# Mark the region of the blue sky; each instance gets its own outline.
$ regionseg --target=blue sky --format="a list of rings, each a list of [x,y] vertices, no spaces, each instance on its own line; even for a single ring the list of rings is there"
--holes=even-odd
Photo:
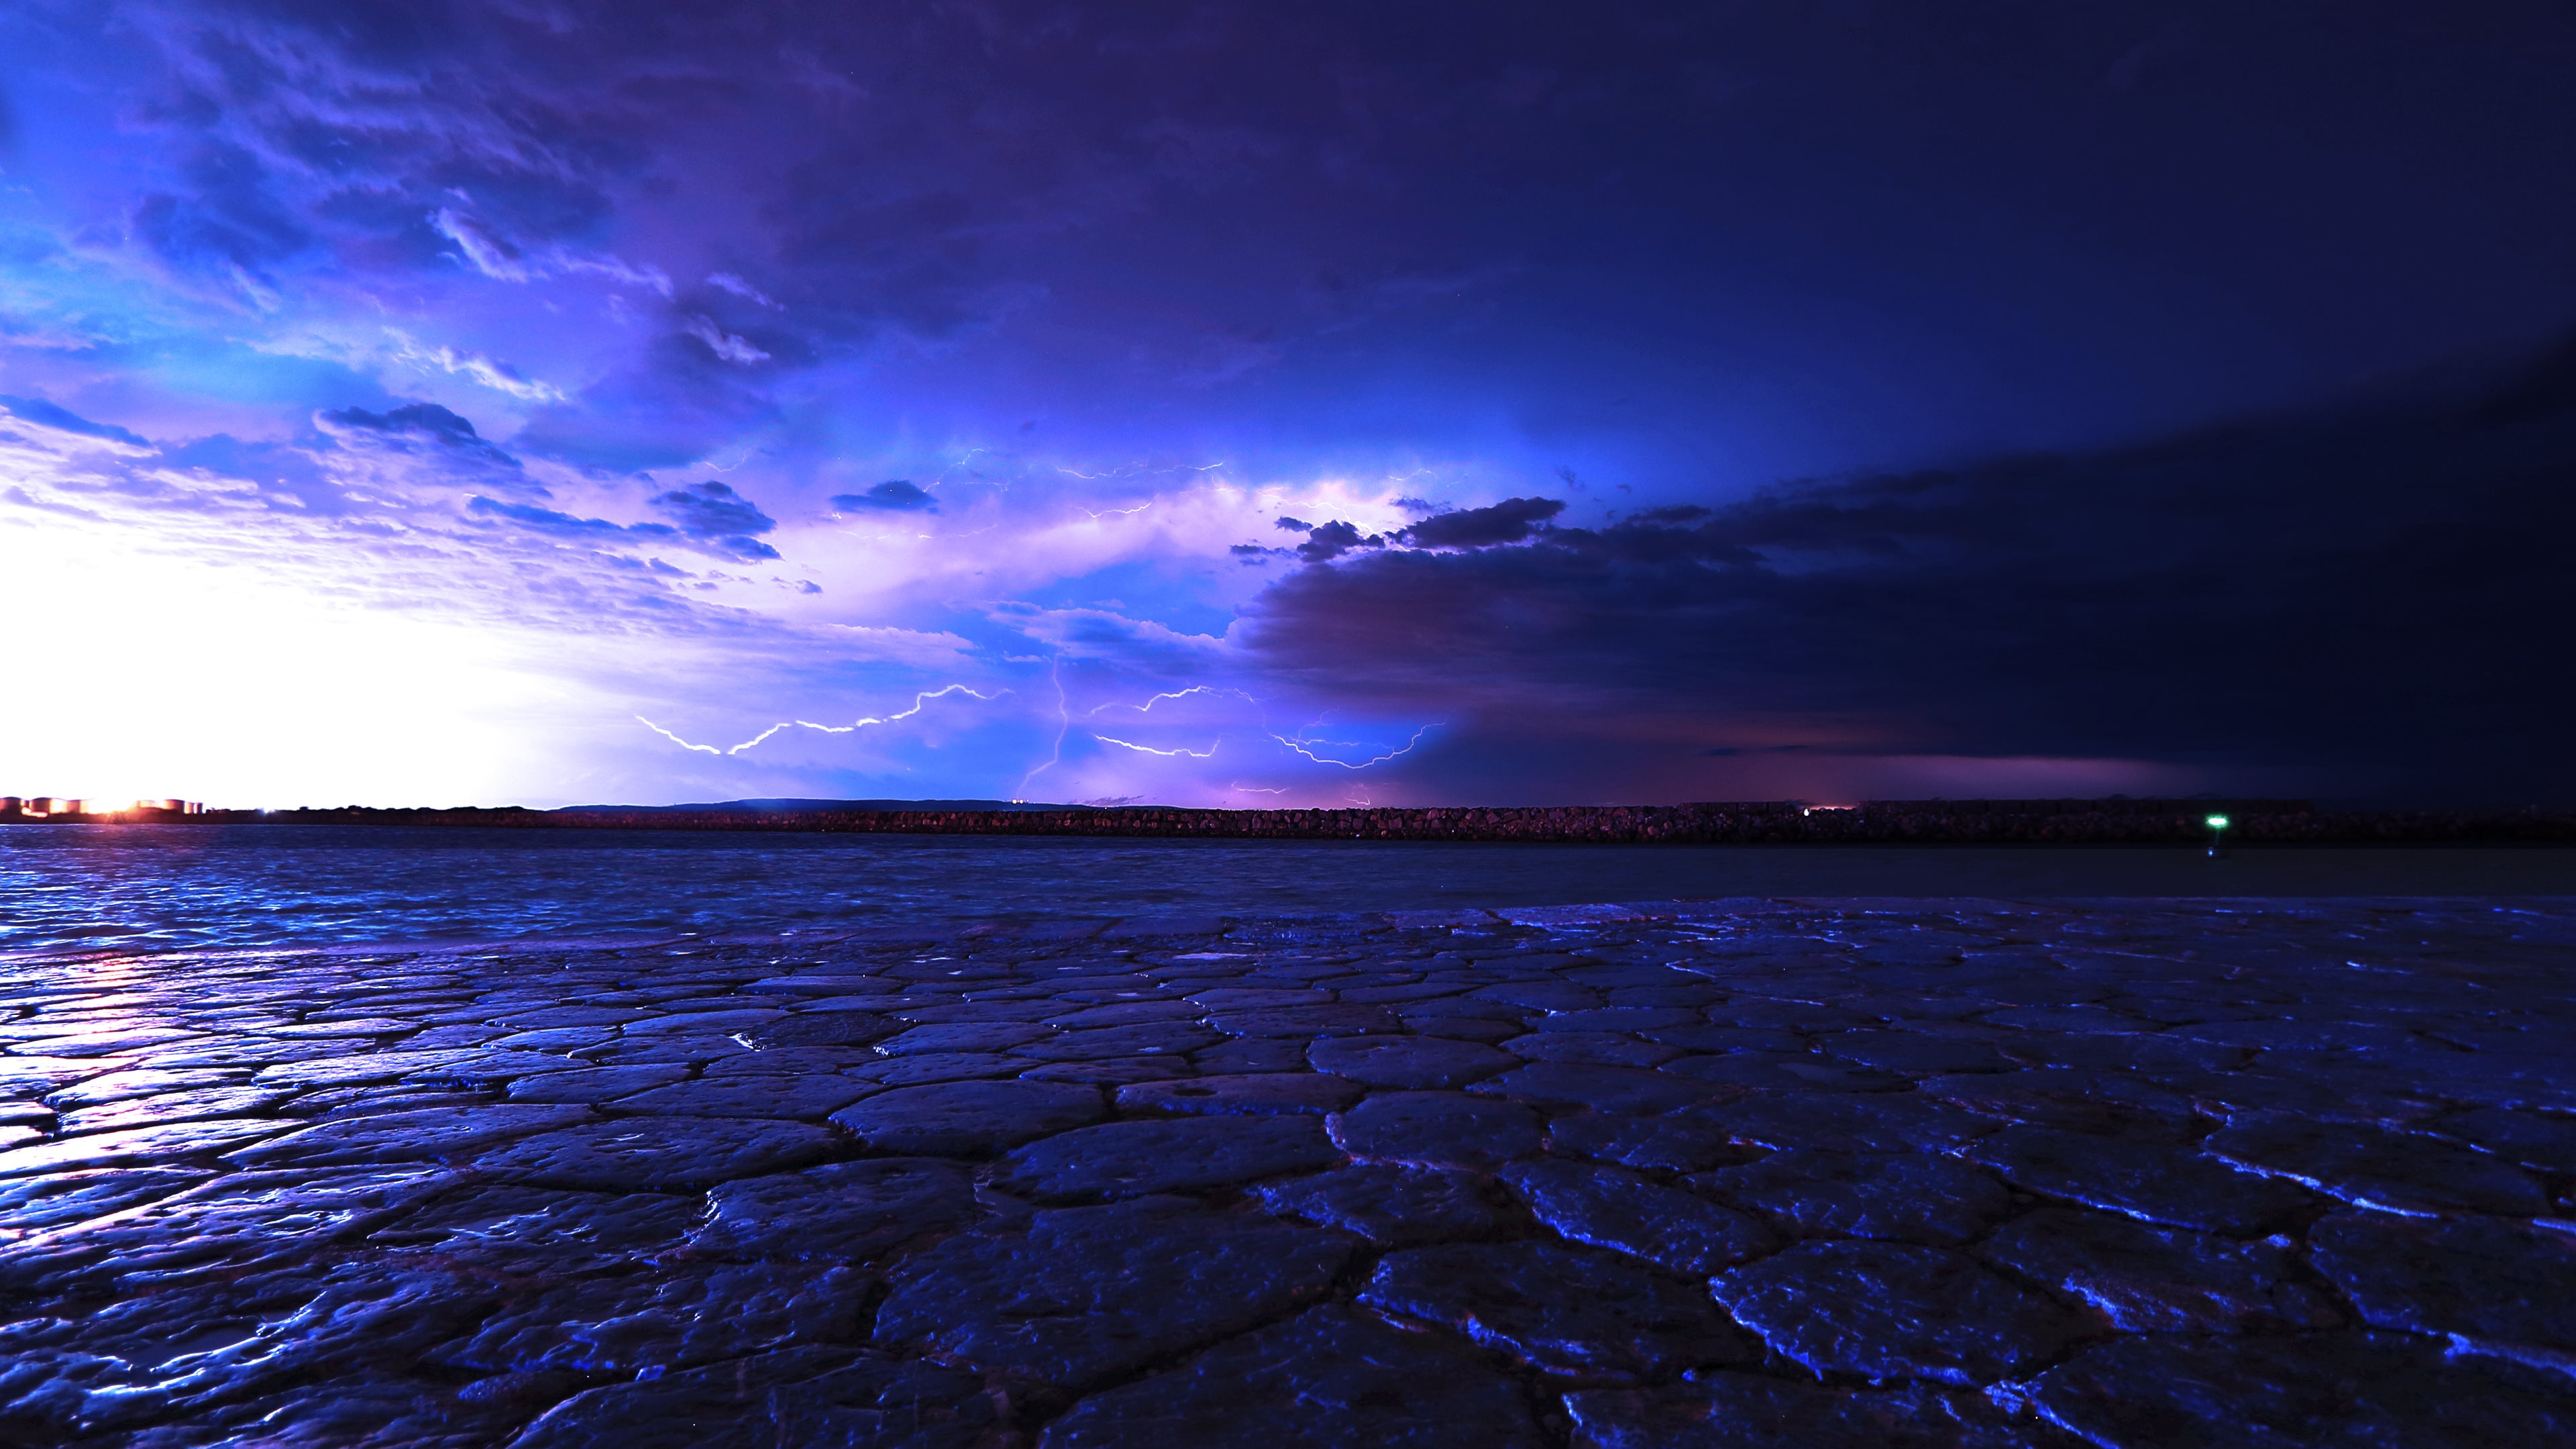
[[[1328,804],[2291,790],[2353,797],[2538,798],[2566,788],[2545,687],[2481,665],[2559,644],[2552,569],[2520,552],[2564,507],[2527,480],[2566,444],[2561,411],[2480,402],[2553,386],[2547,351],[2576,315],[2574,28],[2544,5],[2446,7],[2441,15],[2188,5],[1455,8],[682,5],[268,3],[14,6],[0,21],[0,584],[18,674],[55,681],[0,717],[5,790],[194,795],[236,804],[661,802],[778,794]]]

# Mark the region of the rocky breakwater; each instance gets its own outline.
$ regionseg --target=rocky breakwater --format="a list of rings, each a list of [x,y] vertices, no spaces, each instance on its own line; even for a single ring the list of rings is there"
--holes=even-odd
[[[0,1442],[50,1445],[1009,1446],[1405,1444],[1839,1446],[2528,1445],[2576,1443],[2575,914],[2563,905],[2466,901],[2279,907],[1733,904],[1265,921],[1066,921],[1035,929],[631,941],[614,946],[64,958],[0,965]]]
[[[2535,812],[2320,812],[2304,801],[1965,800],[1873,802],[1848,808],[1775,802],[1702,803],[1667,806],[1471,807],[1227,810],[1168,807],[967,809],[714,807],[662,809],[357,809],[208,813],[189,822],[276,824],[386,824],[543,829],[648,829],[1153,838],[1452,841],[1629,844],[2173,844],[2205,841],[2211,815],[2226,816],[2230,841],[2255,844],[2448,843],[2576,844],[2576,815]]]

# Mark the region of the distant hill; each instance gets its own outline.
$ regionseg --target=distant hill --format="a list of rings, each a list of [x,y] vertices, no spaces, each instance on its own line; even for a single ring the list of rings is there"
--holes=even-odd
[[[562,808],[548,813],[667,813],[694,812],[773,813],[777,812],[875,810],[898,811],[976,811],[995,812],[1050,811],[1090,808],[1060,804],[973,799],[866,799],[760,798],[707,803],[659,806],[589,805]]]

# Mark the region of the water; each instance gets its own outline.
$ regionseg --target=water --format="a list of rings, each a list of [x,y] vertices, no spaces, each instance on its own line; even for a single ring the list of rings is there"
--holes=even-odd
[[[1126,841],[1087,839],[319,826],[27,826],[0,827],[0,951],[109,946],[145,948],[565,937],[1174,913],[1279,914],[1756,896],[2047,897],[2162,896],[2576,895],[2576,851],[2477,849],[2248,849],[2216,862],[2185,848],[1690,847],[1257,841]]]

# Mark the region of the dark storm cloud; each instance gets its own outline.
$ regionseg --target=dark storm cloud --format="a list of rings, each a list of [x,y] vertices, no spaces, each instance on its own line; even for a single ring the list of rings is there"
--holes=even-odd
[[[1398,536],[1404,541],[1423,549],[1471,549],[1521,542],[1565,509],[1563,500],[1516,497],[1491,506],[1436,515],[1411,526]]]
[[[776,550],[754,536],[775,529],[775,521],[725,483],[712,480],[661,493],[652,499],[652,505],[672,519],[682,533],[701,546],[746,562],[780,557]]]
[[[521,468],[518,460],[479,435],[471,421],[441,405],[415,402],[380,412],[357,407],[326,410],[315,417],[318,425],[327,434],[346,440],[364,437],[376,443],[406,449],[425,444],[489,467],[515,472]]]
[[[1554,527],[1527,544],[1454,553],[1390,551],[1299,571],[1267,591],[1246,631],[1254,651],[1291,675],[1393,700],[1473,693],[1582,737],[1588,723],[1630,714],[1705,720],[1792,720],[1869,738],[1887,750],[2258,765],[2296,787],[2339,796],[2565,799],[2576,787],[2566,742],[2576,644],[2576,342],[2501,382],[2440,378],[2337,408],[2252,419],[2134,448],[1990,462],[1805,485],[1718,509],[1672,508],[1598,528]]]
[[[908,480],[894,479],[878,483],[862,493],[834,495],[830,500],[831,507],[843,511],[937,511],[936,502],[928,492]]]
[[[0,410],[34,423],[63,432],[136,446],[149,446],[146,440],[124,427],[91,421],[46,400],[0,395]]]
[[[755,562],[779,558],[777,551],[752,535],[775,529],[775,522],[724,483],[710,481],[658,494],[650,502],[673,522],[622,525],[601,519],[581,517],[551,509],[475,496],[466,504],[469,516],[511,523],[525,530],[559,538],[608,544],[630,542],[671,545],[742,562]]]
[[[1263,5],[1170,0],[1071,8],[1029,0],[899,11],[765,0],[390,0],[165,4],[40,7],[63,56],[102,66],[151,51],[108,79],[139,156],[114,216],[142,246],[203,285],[289,294],[307,274],[376,282],[602,285],[656,341],[514,443],[616,469],[669,466],[773,417],[784,378],[812,367],[989,350],[918,386],[967,433],[1081,401],[1113,416],[1298,423],[1286,448],[1368,443],[1468,457],[1504,438],[1580,438],[1627,459],[1708,456],[1722,428],[1738,483],[1994,439],[2105,437],[2495,340],[2576,304],[2562,259],[2576,205],[2545,184],[2575,161],[2568,25],[2531,15],[2512,46],[2452,43],[2447,25],[2318,27],[2256,6],[2120,4],[1960,16],[1881,6],[1862,23],[1834,7]],[[588,304],[529,323],[572,332]],[[1617,458],[1581,470],[1608,486]]]
[[[1377,535],[1361,535],[1355,526],[1347,522],[1336,520],[1309,529],[1307,541],[1295,548],[1296,557],[1309,563],[1326,562],[1358,549],[1379,549],[1385,546],[1384,537]]]
[[[531,505],[515,504],[479,496],[470,499],[466,509],[472,515],[507,520],[531,531],[564,538],[665,540],[676,542],[682,538],[681,530],[666,524],[621,525],[598,519],[584,519],[570,514]]]

